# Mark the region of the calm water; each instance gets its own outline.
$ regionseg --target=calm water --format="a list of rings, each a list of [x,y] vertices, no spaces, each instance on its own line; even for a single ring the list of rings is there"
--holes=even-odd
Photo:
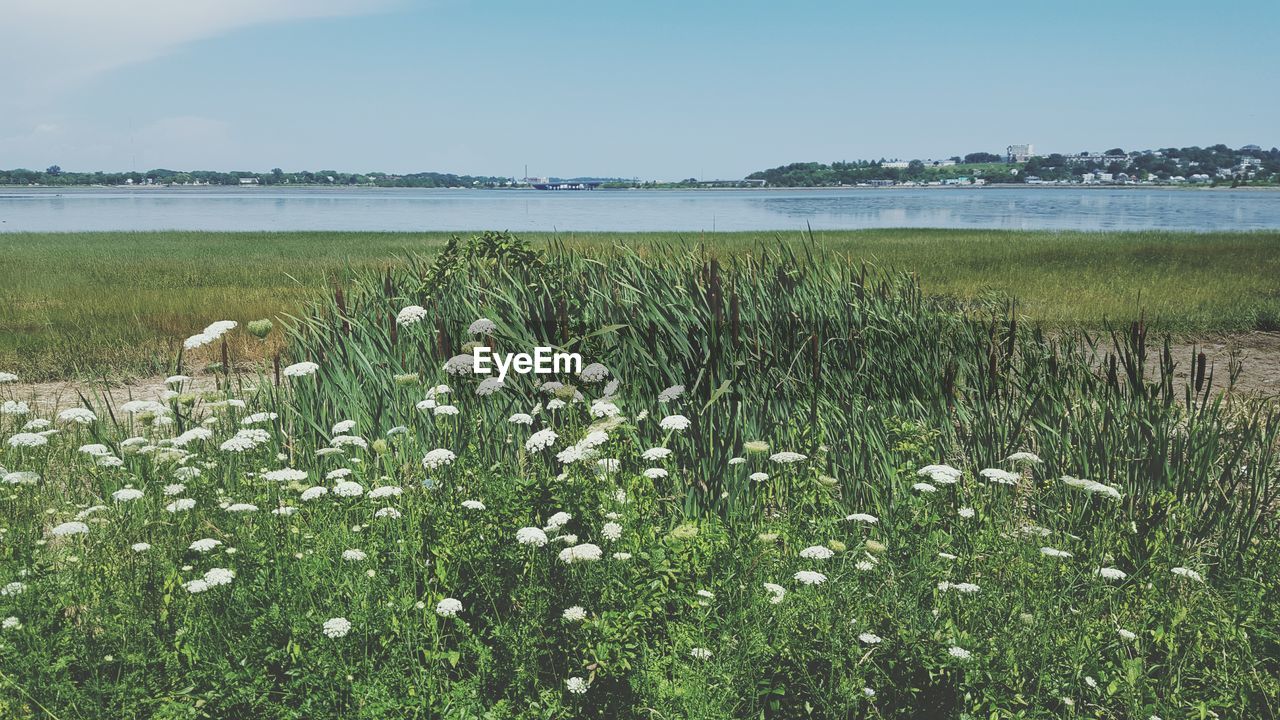
[[[0,232],[181,229],[206,230],[458,230],[507,229],[517,231],[585,230],[622,231],[786,230],[897,227],[1116,230],[1241,230],[1280,229],[1280,192],[1207,190],[1023,188],[641,191],[564,192],[400,189],[250,188],[69,189],[32,188],[0,189]]]

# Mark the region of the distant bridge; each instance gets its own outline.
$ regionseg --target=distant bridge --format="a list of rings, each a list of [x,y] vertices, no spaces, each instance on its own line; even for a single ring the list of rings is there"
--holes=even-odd
[[[592,190],[596,189],[602,185],[604,181],[565,181],[561,182],[530,183],[533,188],[539,190]]]

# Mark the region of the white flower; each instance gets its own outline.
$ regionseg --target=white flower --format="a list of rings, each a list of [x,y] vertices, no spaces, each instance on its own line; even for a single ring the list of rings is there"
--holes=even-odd
[[[256,512],[260,509],[256,505],[249,503],[234,503],[225,508],[226,512],[235,513],[249,513]]]
[[[546,407],[548,411],[553,411],[558,410],[566,405],[565,401],[559,398],[553,398],[546,403]]]
[[[976,584],[964,582],[958,583],[951,583],[947,581],[942,581],[937,584],[937,590],[945,592],[951,589],[961,593],[972,594],[980,591],[980,587]]]
[[[40,481],[40,475],[34,472],[28,471],[17,471],[8,473],[3,476],[3,481],[8,484],[33,485]]]
[[[329,638],[336,639],[344,637],[349,633],[352,628],[350,621],[343,617],[335,617],[324,622],[322,628],[323,633]]]
[[[368,449],[368,442],[361,437],[350,435],[339,435],[331,438],[330,445],[335,448],[340,448],[352,446],[362,449]]]
[[[203,575],[204,582],[210,587],[218,586],[228,584],[234,579],[234,572],[228,569],[220,568],[212,568]]]
[[[807,456],[802,454],[788,451],[783,451],[774,454],[770,457],[770,461],[781,464],[790,464],[806,460]]]
[[[580,695],[587,693],[588,686],[585,680],[580,677],[575,676],[567,679],[566,682],[566,690],[570,693]]]
[[[342,552],[342,560],[350,562],[359,562],[364,560],[367,558],[367,554],[361,550],[357,549],[348,549]]]
[[[347,434],[350,431],[355,428],[356,424],[354,420],[346,419],[348,420],[343,420],[333,425],[330,434],[335,436]]]
[[[197,427],[186,431],[172,439],[171,444],[175,447],[182,448],[193,442],[205,441],[210,439],[214,436],[212,430],[204,427]]]
[[[164,382],[165,385],[180,385],[193,379],[192,377],[186,375],[176,374],[177,375],[172,375],[166,378]]]
[[[53,528],[49,533],[54,536],[64,536],[78,534],[87,534],[89,530],[87,525],[82,522],[77,522],[76,521],[63,523]]]
[[[149,543],[143,542],[132,544],[131,548],[134,552],[139,553],[145,552],[153,547]]]
[[[1107,484],[1090,480],[1077,478],[1070,476],[1063,476],[1060,481],[1071,487],[1079,488],[1091,493],[1103,495],[1115,500],[1120,500],[1122,496],[1121,492],[1117,488]]]
[[[0,588],[0,596],[14,596],[24,593],[27,587],[25,583],[18,581],[13,581]]]
[[[523,425],[532,425],[533,419],[531,415],[524,413],[516,413],[511,415],[508,421],[510,424]]]
[[[19,380],[19,377],[15,374],[8,372],[0,372],[0,384],[15,383]]]
[[[694,660],[704,661],[709,660],[712,656],[712,652],[708,649],[699,647],[695,647],[690,650],[690,655]]]
[[[16,448],[25,447],[38,447],[46,445],[48,441],[47,437],[41,434],[21,432],[15,434],[8,439],[8,444],[12,447]]]
[[[627,552],[615,552],[612,556],[613,560],[624,561],[632,559],[632,554]]]
[[[387,497],[399,497],[403,492],[402,487],[391,485],[393,486],[382,486],[372,489],[368,494],[369,499],[379,499]]]
[[[572,606],[562,611],[562,618],[571,622],[582,622],[587,616],[587,612],[582,606]]]
[[[786,589],[782,586],[774,583],[766,582],[762,584],[765,590],[771,594],[770,603],[773,604],[778,604],[782,602],[786,593]]]
[[[482,502],[475,500],[465,500],[460,503],[464,508],[475,511],[482,511],[486,509],[486,506]]]
[[[650,462],[662,460],[671,455],[672,451],[670,449],[663,447],[655,447],[644,451],[641,455],[641,458]]]
[[[864,513],[857,513],[846,516],[846,521],[853,521],[871,524],[876,524],[879,522],[878,518],[872,515]]]
[[[602,550],[596,545],[588,543],[584,543],[567,548],[561,551],[558,556],[559,560],[567,564],[597,561],[601,559],[602,555]]]
[[[1194,570],[1183,567],[1175,567],[1170,570],[1173,574],[1188,578],[1195,581],[1203,583],[1204,581],[1202,575]]]
[[[828,578],[823,574],[818,572],[802,570],[794,574],[793,578],[802,584],[807,585],[819,585],[825,582]]]
[[[604,380],[609,374],[609,370],[603,365],[599,363],[591,363],[581,370],[578,376],[587,382],[599,382]]]
[[[362,495],[364,491],[363,487],[359,483],[352,481],[343,481],[336,484],[333,489],[333,494],[340,497],[358,497]]]
[[[614,522],[608,522],[602,527],[601,534],[606,540],[612,541],[616,541],[621,538],[622,532],[623,530],[621,524]]]
[[[975,513],[974,509],[970,507],[961,507],[956,513],[962,518],[969,519],[974,517]]]
[[[830,558],[835,554],[832,550],[824,546],[810,546],[800,551],[799,556],[806,559],[825,560]]]
[[[409,326],[420,322],[427,317],[427,312],[423,307],[416,305],[410,305],[401,309],[397,314],[396,323],[401,326]]]
[[[926,465],[917,471],[918,476],[929,478],[934,484],[953,484],[957,482],[962,474],[962,471],[945,464]]]
[[[756,472],[749,475],[749,479],[754,482],[763,482],[769,479],[769,474],[762,472]]]
[[[452,451],[442,448],[438,448],[429,452],[425,455],[422,463],[425,469],[431,470],[446,466],[450,464],[456,459],[456,455]]]
[[[532,545],[536,547],[542,547],[546,545],[548,541],[546,533],[542,530],[536,527],[523,527],[516,532],[516,539],[519,544],[526,545]]]
[[[648,479],[655,480],[663,478],[668,476],[668,471],[662,468],[654,467],[656,468],[649,468],[643,471],[643,475]]]
[[[287,517],[291,516],[296,513],[297,507],[287,506],[280,506],[272,510],[271,513],[275,515]]]
[[[689,419],[683,415],[676,414],[665,417],[659,422],[659,426],[664,430],[669,431],[682,431],[688,428],[691,423]]]
[[[858,637],[861,642],[868,645],[880,644],[883,639],[879,636],[869,632],[860,633]]]
[[[438,602],[435,608],[435,612],[442,617],[454,617],[463,609],[460,601],[453,598],[445,598]]]
[[[972,655],[971,652],[958,646],[951,646],[948,650],[948,654],[952,657],[962,660],[966,660],[970,659]]]
[[[278,414],[271,412],[258,412],[244,417],[241,421],[241,425],[252,425],[272,421],[278,419]]]
[[[681,385],[674,385],[665,389],[658,394],[658,403],[666,403],[676,399],[682,395],[685,391],[685,386]]]
[[[1123,639],[1129,641],[1135,640],[1138,636],[1136,634],[1124,628],[1119,628],[1121,629],[1117,629],[1117,635]]]
[[[1060,550],[1050,547],[1041,547],[1040,550],[1041,554],[1049,557],[1066,559],[1067,558],[1072,558],[1073,554],[1067,551]]]
[[[496,324],[492,321],[486,318],[479,318],[470,324],[468,328],[468,333],[474,335],[492,335],[496,332],[497,328]]]
[[[484,379],[477,387],[476,392],[477,396],[485,397],[493,394],[497,392],[505,386],[505,381],[495,376]]]
[[[303,491],[300,496],[300,501],[307,502],[317,499],[328,494],[328,489],[322,486],[313,486]]]
[[[185,484],[179,483],[164,485],[163,492],[164,495],[169,496],[179,495],[186,490]],[[196,469],[194,468],[182,468],[185,469]]]
[[[390,506],[381,508],[373,514],[375,518],[389,518],[396,519],[401,517],[403,515],[395,508]]]
[[[449,375],[462,375],[474,373],[474,355],[467,353],[454,355],[445,362],[443,368]]]
[[[180,512],[192,510],[196,505],[196,500],[192,498],[181,498],[165,506],[165,510],[171,513],[175,513]]]
[[[550,530],[558,529],[566,524],[572,519],[571,515],[565,512],[557,512],[550,517],[547,522],[547,528]]]
[[[533,433],[525,442],[525,447],[528,452],[537,452],[549,448],[555,443],[558,438],[557,434],[552,429],[548,428]]]
[[[937,491],[937,488],[932,484],[924,482],[918,482],[912,485],[914,490],[924,493],[933,493]]]
[[[597,400],[591,404],[590,412],[593,417],[600,418],[608,418],[620,415],[620,408],[615,404],[606,400]]]
[[[0,628],[7,630],[14,630],[21,629],[22,625],[19,619],[15,616],[8,616],[0,624]]]
[[[1006,459],[1007,462],[1018,464],[1039,465],[1043,462],[1037,455],[1029,452],[1021,451],[1023,452],[1015,452]]]
[[[29,414],[30,410],[29,406],[26,402],[7,400],[0,407],[0,414],[4,415],[21,416]]]
[[[169,411],[168,407],[158,402],[150,400],[131,400],[120,405],[120,410],[125,413],[130,414],[140,414],[147,413],[155,415],[166,415]]]
[[[247,428],[239,431],[231,438],[225,441],[220,446],[220,450],[228,452],[247,452],[270,440],[270,435],[266,430],[258,428]]]
[[[1021,477],[1020,475],[996,468],[988,468],[980,471],[979,475],[996,484],[1015,485],[1020,481]]]
[[[117,502],[130,502],[142,498],[144,495],[143,491],[133,488],[123,488],[112,493],[112,498]]]
[[[205,538],[196,541],[190,544],[189,549],[201,553],[206,553],[223,544],[220,540],[209,538]]]
[[[1125,572],[1116,568],[1103,567],[1105,568],[1098,568],[1095,572],[1095,574],[1104,579],[1111,580],[1123,580],[1128,576]]]
[[[281,469],[273,470],[263,473],[261,477],[265,480],[276,482],[298,482],[308,479],[308,472],[290,468],[283,468]]]
[[[308,361],[304,361],[287,366],[281,373],[286,377],[302,377],[312,375],[318,371],[319,367],[316,363]]]

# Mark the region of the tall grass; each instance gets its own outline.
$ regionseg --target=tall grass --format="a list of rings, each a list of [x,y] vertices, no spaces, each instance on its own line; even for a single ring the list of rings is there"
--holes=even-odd
[[[196,331],[212,316],[246,320],[297,313],[307,299],[356,271],[377,269],[410,253],[431,254],[451,236],[445,233],[283,233],[118,232],[59,234],[0,234],[0,366],[30,379],[158,374],[173,361],[176,339]],[[832,255],[919,276],[923,292],[970,305],[1001,304],[1017,298],[1020,312],[1051,327],[1103,327],[1105,321],[1126,322],[1145,313],[1158,327],[1186,333],[1280,328],[1280,237],[1275,233],[1070,233],[926,230],[815,232],[815,240]],[[701,247],[724,262],[762,242],[775,243],[777,233],[720,233],[678,236],[668,233],[569,233],[530,235],[535,246],[562,241],[566,247],[591,251],[622,245],[642,254],[671,242]],[[232,348],[232,357],[260,361],[262,347],[244,342]]]
[[[60,432],[35,442],[27,415],[0,414],[6,475],[0,567],[0,711],[7,716],[648,718],[655,717],[1271,717],[1280,706],[1276,597],[1279,416],[1275,406],[1226,398],[1210,371],[1177,381],[1168,348],[1141,320],[1105,333],[1041,332],[1008,306],[966,311],[924,293],[916,279],[836,256],[816,243],[762,244],[723,257],[683,246],[537,249],[505,234],[487,234],[389,269],[367,270],[310,303],[289,327],[280,376],[227,374],[217,394],[180,393],[145,411],[91,401],[98,419],[60,418]],[[610,375],[510,376],[502,387],[441,367],[480,341],[506,353],[548,343],[606,365]],[[586,542],[601,547],[600,559],[563,562],[563,553]],[[225,585],[192,585],[213,567],[235,571]],[[519,528],[542,528],[547,547],[517,543]],[[61,522],[83,522],[85,534],[52,535]],[[263,431],[246,443],[218,444],[251,427]],[[555,431],[549,448],[529,445],[533,432]],[[188,511],[166,511],[177,495],[196,501]],[[120,503],[112,495],[129,485],[143,497]],[[495,323],[492,334],[467,329],[480,317]],[[411,305],[423,308],[419,322],[398,321]],[[314,375],[287,369],[291,362],[315,362]],[[199,538],[222,541],[204,553],[190,546]],[[174,441],[197,426],[211,437]],[[563,452],[594,437],[583,457]]]

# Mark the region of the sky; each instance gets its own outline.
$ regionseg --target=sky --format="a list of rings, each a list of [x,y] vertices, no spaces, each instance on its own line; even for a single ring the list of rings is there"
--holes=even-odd
[[[1180,1],[944,2],[761,2],[501,0],[0,0],[0,166],[114,171],[147,169],[418,171],[507,176],[580,176],[728,179],[789,162],[948,157],[1031,142],[1039,153],[1197,145],[1280,145],[1280,94],[1274,91],[1280,48],[1268,35],[1280,22],[1280,2],[1241,0],[1230,4]]]

